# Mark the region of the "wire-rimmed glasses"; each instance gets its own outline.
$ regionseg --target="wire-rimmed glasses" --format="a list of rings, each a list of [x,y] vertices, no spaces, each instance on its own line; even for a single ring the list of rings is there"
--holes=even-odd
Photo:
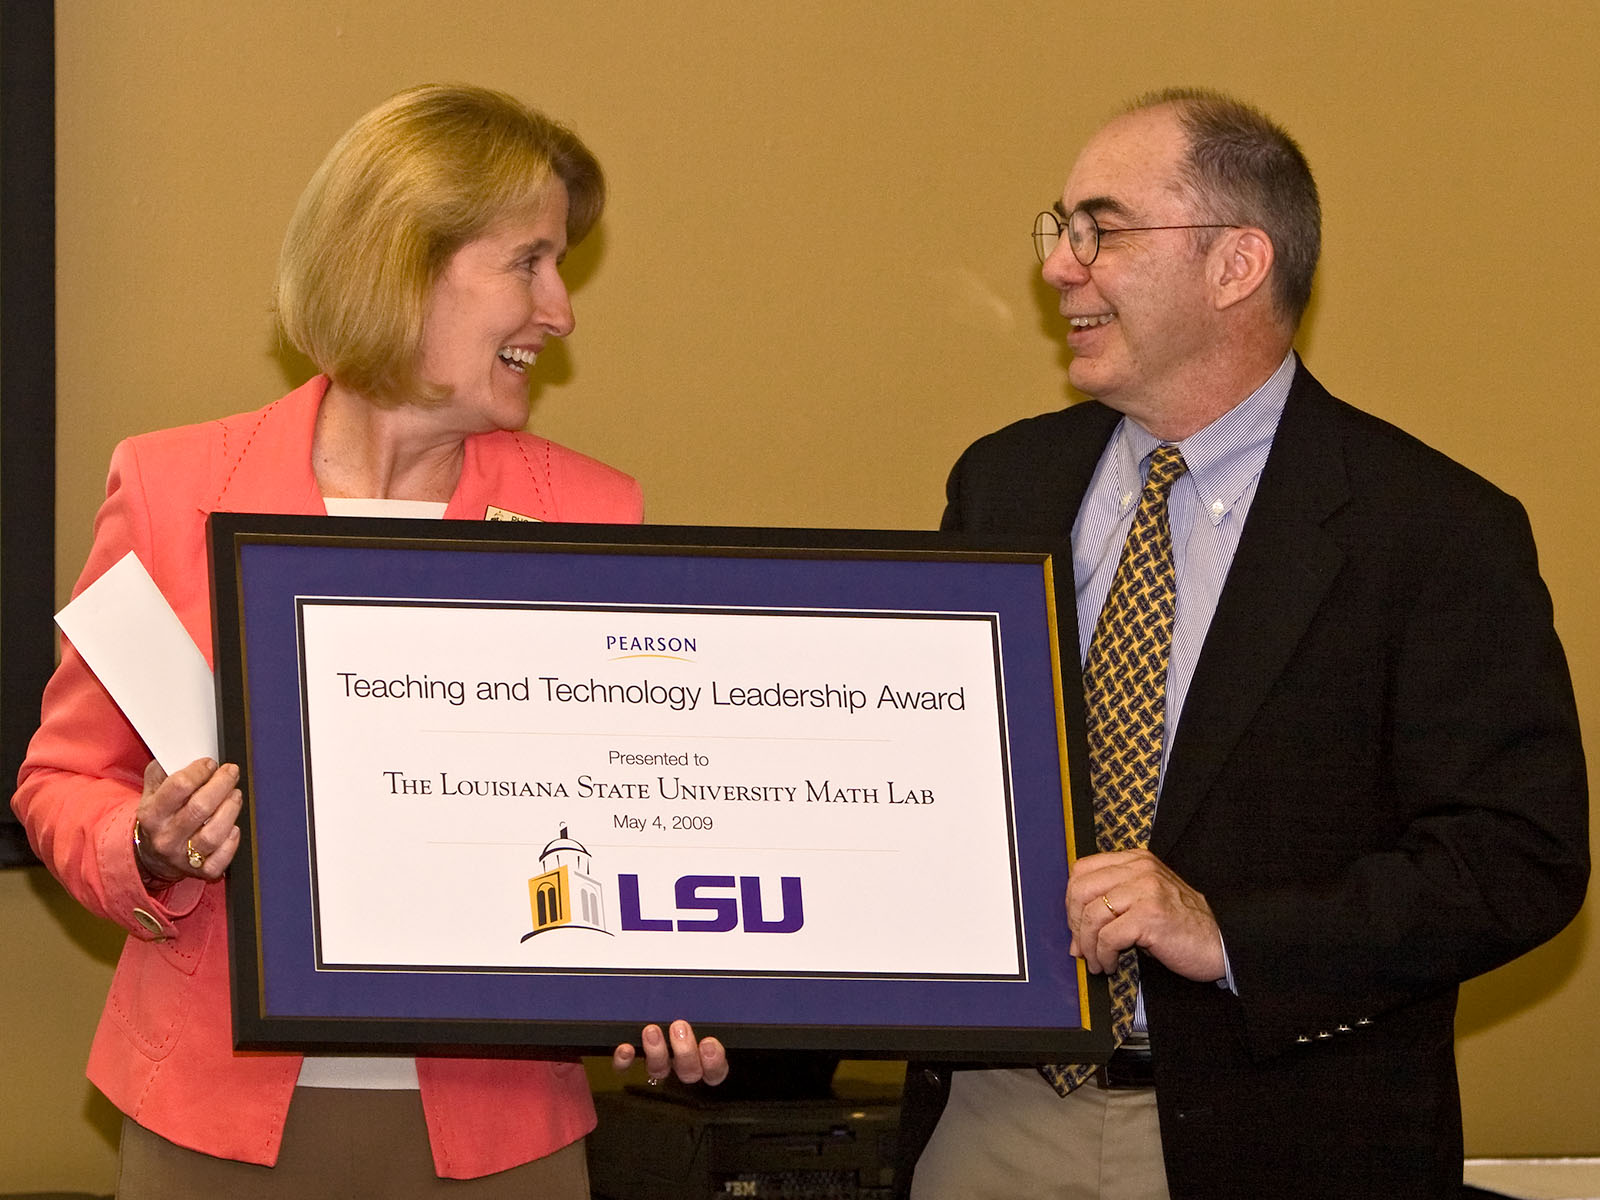
[[[1167,230],[1238,228],[1240,226],[1224,223],[1188,224],[1139,227],[1101,227],[1093,214],[1079,207],[1068,214],[1065,223],[1055,211],[1047,209],[1039,213],[1035,220],[1032,236],[1040,263],[1044,263],[1057,246],[1064,231],[1073,255],[1082,266],[1090,266],[1098,256],[1102,235]]]

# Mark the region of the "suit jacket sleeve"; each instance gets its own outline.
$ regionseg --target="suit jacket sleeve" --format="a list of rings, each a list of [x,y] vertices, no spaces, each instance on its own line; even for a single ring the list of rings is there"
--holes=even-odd
[[[199,879],[185,879],[153,895],[143,886],[132,848],[132,828],[150,752],[68,639],[62,638],[62,661],[46,687],[42,707],[45,718],[31,743],[13,805],[43,862],[81,904],[145,940],[172,934],[170,923],[194,910],[205,884]],[[73,592],[77,595],[131,550],[153,572],[150,514],[136,441],[119,444],[109,470],[106,499],[97,516],[92,550]],[[209,639],[200,642],[209,659]],[[203,583],[204,563],[195,567]]]
[[[1572,688],[1526,516],[1518,502],[1443,459],[1388,464],[1410,472],[1400,490],[1374,478],[1370,492],[1353,467],[1353,500],[1322,527],[1339,551],[1339,569],[1203,803],[1212,810],[1158,836],[1154,848],[1208,893],[1227,942],[1249,1044],[1258,1056],[1363,1025],[1509,961],[1557,933],[1578,910],[1587,881],[1587,784]],[[1252,650],[1227,616],[1205,653],[1245,674]],[[1208,712],[1186,708],[1184,724],[1203,739]],[[1257,577],[1248,559],[1238,564],[1241,597]],[[1168,775],[1170,787],[1186,787],[1182,764]],[[1233,866],[1199,864],[1200,855],[1231,860]],[[1291,591],[1279,563],[1278,587]]]

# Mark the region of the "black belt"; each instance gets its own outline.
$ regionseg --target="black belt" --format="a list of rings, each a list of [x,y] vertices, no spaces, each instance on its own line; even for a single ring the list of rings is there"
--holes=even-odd
[[[1131,1038],[1116,1049],[1108,1061],[1097,1069],[1093,1078],[1098,1087],[1114,1090],[1152,1088],[1155,1084],[1152,1052],[1147,1039],[1140,1037]]]

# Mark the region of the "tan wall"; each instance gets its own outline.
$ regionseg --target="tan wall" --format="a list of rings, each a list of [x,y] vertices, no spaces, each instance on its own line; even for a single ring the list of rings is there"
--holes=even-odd
[[[614,202],[598,234],[571,256],[580,328],[566,349],[543,360],[534,427],[639,475],[654,521],[926,528],[938,519],[944,471],[966,442],[1002,422],[1065,402],[1059,326],[1026,237],[1032,215],[1056,196],[1080,141],[1123,98],[1166,83],[1212,83],[1256,100],[1297,133],[1317,170],[1326,206],[1326,263],[1302,349],[1328,386],[1435,443],[1524,499],[1532,516],[1594,747],[1600,700],[1600,631],[1591,612],[1595,476],[1565,473],[1600,456],[1590,344],[1597,270],[1600,9],[1584,0],[1427,6],[1358,0],[1287,6],[1282,0],[1162,0],[1128,9],[1035,2],[540,4],[519,0],[279,0],[269,5],[189,0],[59,0],[59,560],[64,591],[83,559],[110,449],[125,434],[256,406],[285,391],[299,367],[275,357],[267,306],[279,235],[301,185],[339,131],[375,101],[415,81],[462,79],[510,89],[572,122],[609,170]],[[1595,1079],[1600,1076],[1600,933],[1587,915],[1549,947],[1464,989],[1460,1043],[1469,1150],[1476,1154],[1600,1153]],[[26,1051],[0,1091],[0,1188],[109,1184],[112,1157],[101,1106],[76,1079],[112,950],[35,880],[3,878],[9,944],[29,947],[29,967],[0,974],[7,1035]]]

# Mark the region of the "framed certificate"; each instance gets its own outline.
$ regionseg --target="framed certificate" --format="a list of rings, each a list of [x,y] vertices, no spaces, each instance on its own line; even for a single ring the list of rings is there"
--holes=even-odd
[[[605,1053],[649,1022],[684,1016],[736,1048],[815,1048],[858,1057],[933,1057],[982,1062],[1095,1061],[1111,1050],[1106,988],[1069,955],[1063,896],[1075,846],[1093,844],[1078,744],[1081,714],[1070,554],[1066,544],[1002,545],[921,533],[449,522],[216,514],[209,518],[221,753],[242,768],[243,841],[228,880],[235,1042],[240,1048],[395,1049],[563,1047]]]

